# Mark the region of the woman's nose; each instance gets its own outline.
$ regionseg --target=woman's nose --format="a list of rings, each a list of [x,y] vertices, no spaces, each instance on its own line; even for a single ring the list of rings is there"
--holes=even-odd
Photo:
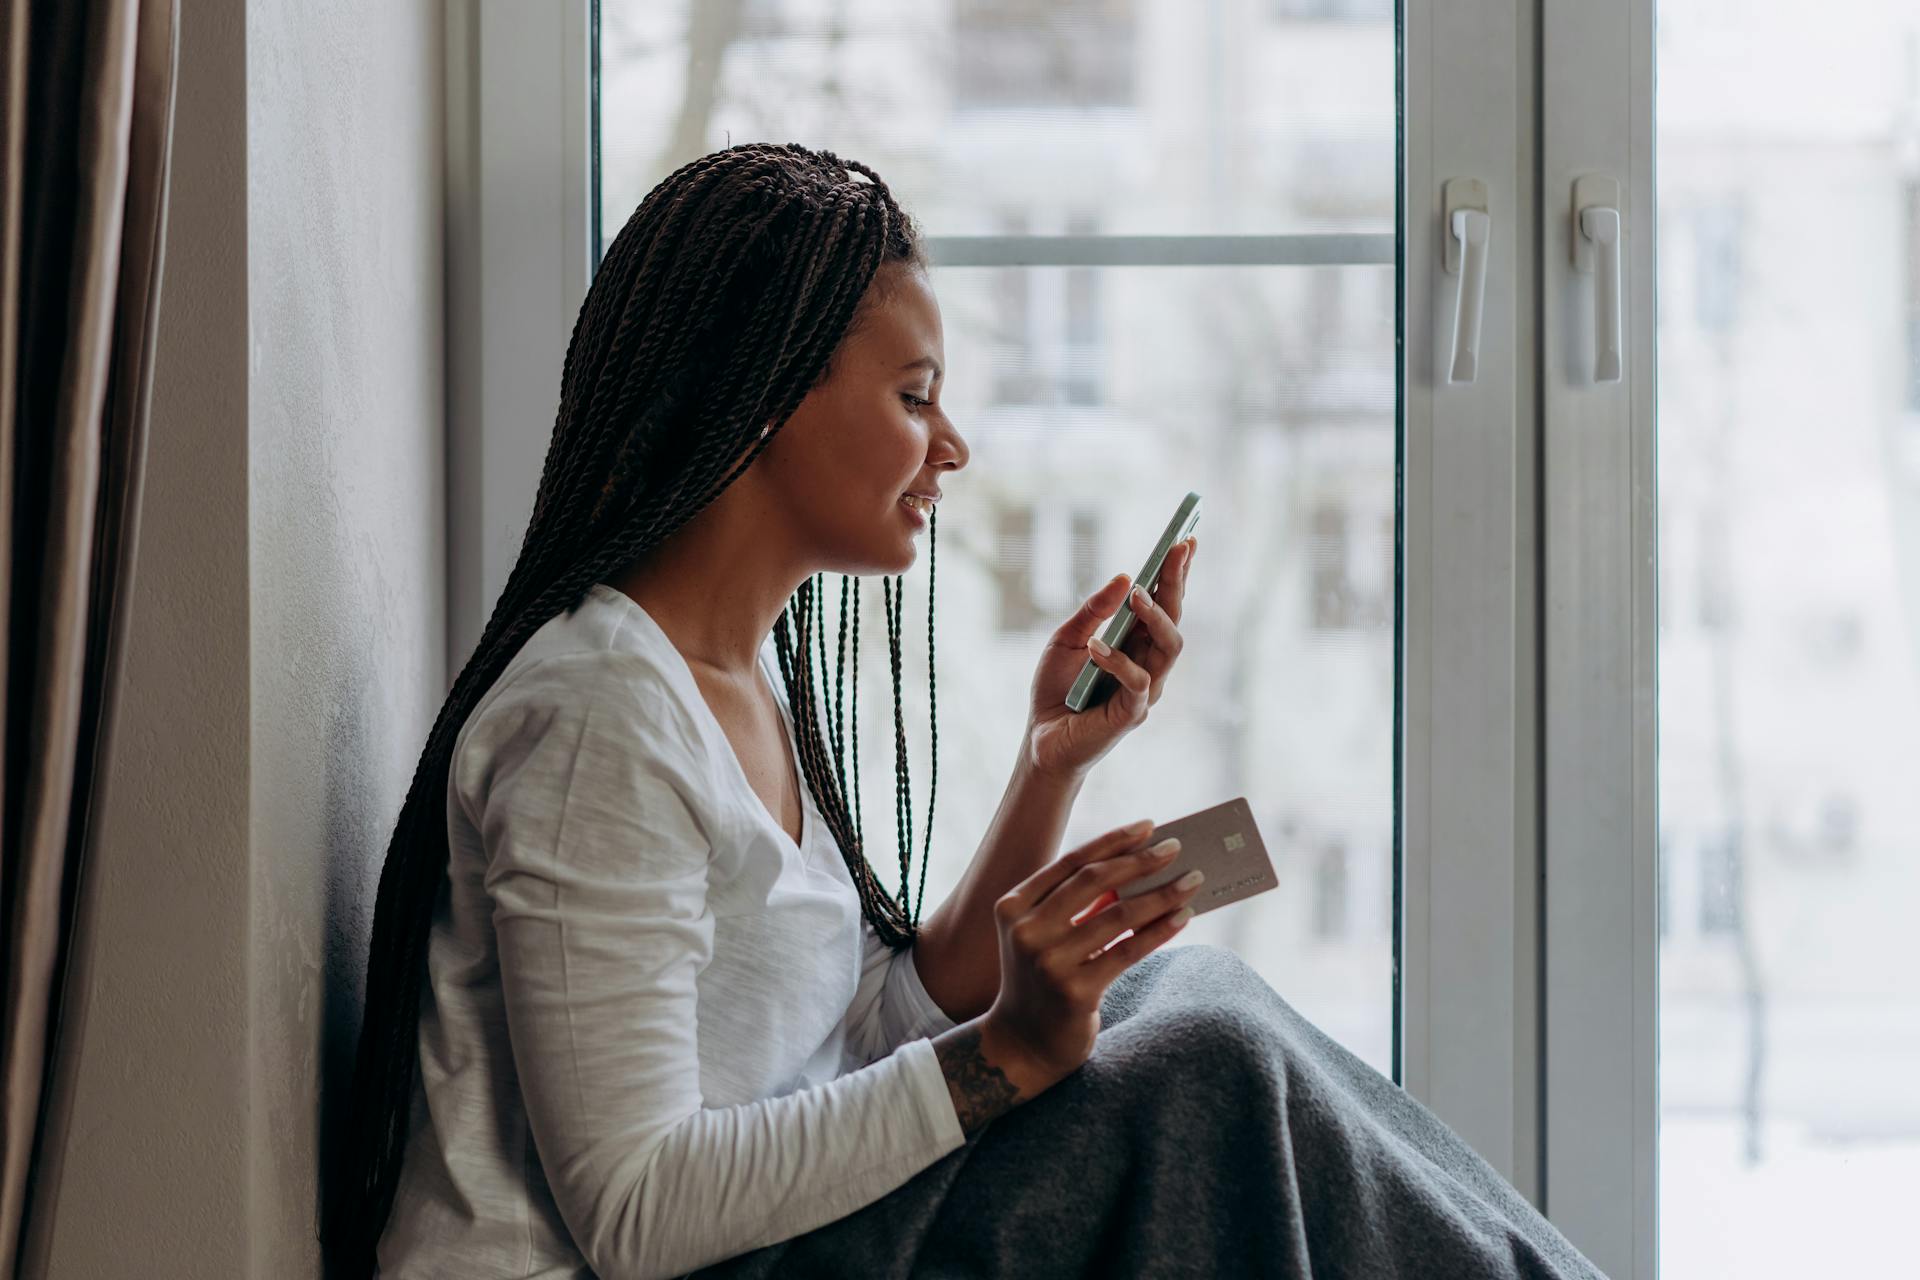
[[[936,465],[942,465],[956,471],[965,467],[970,457],[970,451],[964,439],[949,419],[937,437],[932,457]]]

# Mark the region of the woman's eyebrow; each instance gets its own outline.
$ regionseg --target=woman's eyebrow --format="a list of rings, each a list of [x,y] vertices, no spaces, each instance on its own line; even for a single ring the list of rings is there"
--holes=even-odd
[[[931,369],[935,380],[939,380],[943,373],[942,367],[937,360],[930,356],[922,356],[901,366],[902,371],[918,368],[926,368]]]

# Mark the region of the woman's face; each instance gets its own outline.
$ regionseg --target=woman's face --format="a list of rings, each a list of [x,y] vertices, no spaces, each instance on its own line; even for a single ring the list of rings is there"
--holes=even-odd
[[[892,262],[881,268],[863,300],[862,316],[834,356],[831,375],[807,395],[752,468],[821,570],[851,575],[896,574],[913,565],[915,537],[925,531],[927,519],[902,501],[907,493],[938,494],[945,474],[966,466],[969,449],[941,407],[944,349],[940,311],[924,271]]]

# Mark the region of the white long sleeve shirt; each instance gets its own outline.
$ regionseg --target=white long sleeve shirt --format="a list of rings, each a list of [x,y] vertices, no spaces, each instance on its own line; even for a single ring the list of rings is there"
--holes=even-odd
[[[892,952],[865,921],[843,857],[803,781],[804,835],[798,847],[755,794],[684,660],[655,621],[624,593],[599,584],[572,615],[558,614],[531,637],[475,708],[455,741],[447,795],[451,870],[435,911],[419,1026],[420,1070],[397,1199],[377,1252],[381,1276],[664,1278],[809,1231],[874,1202],[965,1141],[930,1037],[956,1025],[925,992],[910,950]],[[792,715],[769,636],[759,656],[793,742]]]

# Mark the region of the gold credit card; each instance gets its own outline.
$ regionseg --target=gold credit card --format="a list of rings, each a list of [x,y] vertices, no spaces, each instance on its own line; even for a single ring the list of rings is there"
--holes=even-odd
[[[1245,796],[1157,825],[1147,840],[1148,846],[1174,836],[1182,842],[1180,851],[1171,865],[1119,887],[1116,894],[1124,900],[1159,887],[1198,867],[1206,877],[1189,903],[1196,916],[1277,887],[1277,877]]]

